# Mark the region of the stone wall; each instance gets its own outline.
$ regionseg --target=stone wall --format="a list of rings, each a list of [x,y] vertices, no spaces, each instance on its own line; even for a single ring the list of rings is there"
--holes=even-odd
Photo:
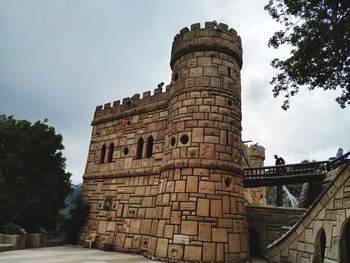
[[[193,24],[190,29],[184,28],[175,36],[171,56],[172,80],[163,93],[161,88],[156,89],[153,96],[147,91],[141,99],[139,94],[117,101],[97,107],[94,117],[92,135],[82,191],[83,198],[90,203],[92,207],[90,215],[81,235],[82,240],[88,235],[98,232],[98,243],[100,247],[105,243],[112,243],[117,250],[143,252],[146,256],[161,260],[175,260],[211,262],[244,262],[248,257],[247,234],[247,225],[242,180],[241,117],[241,103],[240,70],[242,63],[242,52],[240,39],[234,30],[225,25],[206,22],[204,29],[198,24]],[[153,139],[153,150],[151,156],[147,156],[148,140],[151,135]],[[141,137],[144,147],[142,154],[138,151]]]
[[[349,237],[347,237],[346,243],[347,248],[340,251],[342,233],[344,239],[344,223],[349,222],[350,216],[350,163],[337,169],[337,175],[334,180],[323,192],[308,210],[300,221],[282,237],[273,244],[269,246],[269,259],[273,262],[288,262],[292,263],[297,262],[321,262],[334,263],[338,262],[343,263],[349,262],[345,259],[340,259],[340,254],[348,253],[350,244]],[[319,234],[324,232],[324,243],[325,249],[323,262],[320,254],[321,250]]]
[[[262,256],[267,257],[268,255],[267,247],[273,242],[279,238],[296,223],[301,219],[306,210],[307,209],[295,208],[276,207],[270,206],[258,206],[248,205],[246,207],[248,226],[250,228],[255,229],[259,236],[255,237],[250,236],[250,238],[258,238],[260,241],[260,250]]]

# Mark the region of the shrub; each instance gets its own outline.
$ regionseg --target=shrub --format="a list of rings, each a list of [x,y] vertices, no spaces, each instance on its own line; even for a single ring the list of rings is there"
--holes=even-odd
[[[19,235],[23,234],[23,231],[20,226],[17,225],[13,223],[7,223],[2,227],[1,231],[2,230],[1,232],[4,234],[13,235]]]

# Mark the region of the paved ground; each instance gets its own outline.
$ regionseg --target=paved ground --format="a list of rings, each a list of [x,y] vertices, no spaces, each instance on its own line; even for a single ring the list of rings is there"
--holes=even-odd
[[[73,246],[59,246],[57,247],[52,247],[17,250],[0,253],[0,263],[130,263],[143,263],[156,262],[147,259],[140,255],[115,252],[105,252],[101,250],[84,248]],[[268,261],[260,259],[252,259],[251,262],[258,263],[264,263]]]
[[[105,252],[100,250],[94,249],[90,249],[78,247],[70,246],[61,246],[57,247],[51,247],[31,249],[17,250],[5,252],[0,252],[0,263],[70,263],[124,263],[131,262],[140,263],[153,262],[140,255],[128,254],[124,253],[112,252]]]

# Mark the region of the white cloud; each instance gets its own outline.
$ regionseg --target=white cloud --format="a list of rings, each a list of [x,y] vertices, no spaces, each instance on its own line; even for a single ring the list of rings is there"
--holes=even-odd
[[[90,124],[95,106],[153,89],[160,81],[168,82],[171,74],[169,65],[171,44],[174,36],[180,29],[193,23],[216,20],[227,24],[235,29],[242,38],[244,53],[242,75],[243,139],[251,139],[266,147],[267,164],[273,164],[272,154],[280,154],[289,162],[298,162],[304,159],[326,159],[341,146],[345,149],[350,149],[347,131],[350,130],[349,109],[341,110],[333,100],[335,92],[312,91],[300,92],[292,101],[290,109],[286,112],[280,108],[282,98],[273,99],[269,82],[275,71],[270,66],[270,61],[277,56],[285,57],[288,53],[288,48],[277,51],[267,47],[268,39],[279,27],[263,9],[267,1],[223,0],[179,1],[173,2],[156,0],[144,2],[122,1],[50,1],[34,0],[26,2],[13,0],[0,3],[0,29],[2,36],[0,49],[0,112],[22,118],[26,118],[33,121],[45,118],[63,134],[67,161],[67,170],[73,172],[73,182],[79,182],[84,171],[91,132]]]

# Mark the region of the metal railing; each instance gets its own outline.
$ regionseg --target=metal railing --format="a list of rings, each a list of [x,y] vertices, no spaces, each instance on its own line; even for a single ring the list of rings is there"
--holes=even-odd
[[[330,161],[321,161],[317,162],[312,162],[296,164],[293,164],[274,166],[254,167],[244,168],[244,178],[248,179],[265,177],[284,176],[292,175],[296,176],[298,175],[313,174],[317,173],[318,174],[327,172],[327,165]]]

